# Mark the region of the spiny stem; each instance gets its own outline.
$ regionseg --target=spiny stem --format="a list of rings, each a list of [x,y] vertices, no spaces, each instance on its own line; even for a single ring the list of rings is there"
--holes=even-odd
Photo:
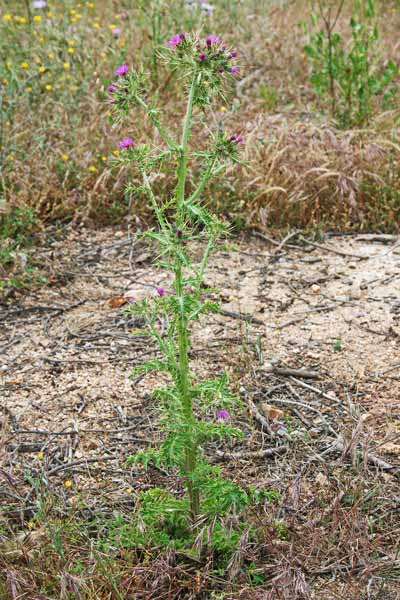
[[[178,322],[178,337],[179,373],[178,383],[186,432],[186,440],[184,465],[192,519],[195,520],[199,512],[200,504],[199,490],[194,481],[194,475],[196,470],[198,450],[198,444],[195,432],[195,420],[190,387],[188,354],[189,348],[188,323],[185,307],[186,297],[182,259],[180,253],[175,253],[175,288],[179,307]],[[190,88],[179,153],[178,172],[178,179],[176,197],[177,202],[176,219],[178,226],[183,227],[185,220],[185,187],[187,175],[188,152],[187,147],[189,138],[195,93],[199,80],[199,76],[195,74]]]
[[[156,114],[155,108],[153,109],[138,95],[136,95],[135,98],[136,101],[145,111],[152,123],[160,134],[164,141],[172,148],[176,148],[177,145],[175,141],[169,134],[162,125]]]
[[[161,209],[158,205],[156,200],[149,180],[147,174],[143,168],[142,171],[142,175],[146,191],[161,228],[164,230],[167,228],[167,224]]]

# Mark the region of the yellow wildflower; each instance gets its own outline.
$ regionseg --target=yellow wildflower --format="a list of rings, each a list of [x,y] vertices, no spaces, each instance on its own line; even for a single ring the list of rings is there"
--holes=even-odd
[[[75,9],[70,9],[69,13],[73,15],[77,12],[76,11]]]
[[[46,13],[47,17],[52,17],[52,13],[53,12],[49,11]]]
[[[39,451],[38,454],[38,458],[39,460],[43,460],[44,456],[44,452],[43,451]]]
[[[79,13],[78,12],[75,16],[77,20],[78,20],[82,19],[83,15]]]
[[[45,87],[46,91],[50,91],[52,90],[52,86],[51,84],[47,84]]]
[[[88,168],[89,171],[92,172],[97,172],[97,168],[93,165],[90,165]]]
[[[46,71],[46,67],[45,67],[42,65],[38,67],[38,71],[41,73],[44,73]]]
[[[68,53],[70,54],[74,54],[75,50],[74,48],[70,47],[68,49]]]
[[[44,41],[44,37],[41,36],[41,38],[40,36],[38,41],[41,43],[44,43],[45,39]]]
[[[9,82],[8,81],[6,78],[3,78],[2,82],[4,85],[8,85]]]
[[[62,157],[62,158],[64,161],[68,161],[68,157],[69,158],[67,154],[63,154]]]
[[[55,55],[53,53],[49,53],[48,56],[49,59],[54,59]]]
[[[64,69],[68,70],[70,67],[70,63],[68,62],[64,62],[63,65]]]
[[[96,23],[93,23],[93,27],[96,29],[99,29],[100,26],[98,22],[94,22]]]
[[[29,93],[32,92],[32,87],[27,87],[27,90]]]
[[[120,153],[118,149],[114,149],[116,150],[113,150],[113,154],[116,156],[119,156]]]
[[[103,59],[107,58],[106,57],[106,53],[105,52],[101,52],[100,54]]]
[[[34,521],[32,520],[30,520],[27,525],[28,525],[29,530],[30,529],[33,529],[34,527]]]
[[[34,22],[40,22],[42,19],[41,15],[35,15],[33,18]]]
[[[88,8],[91,9],[95,8],[94,7],[94,3],[93,2],[89,2],[88,4]]]
[[[11,21],[12,19],[12,15],[10,14],[5,14],[3,18],[6,21]]]
[[[102,161],[105,162],[107,161],[107,157],[106,156],[102,156]]]
[[[21,68],[26,69],[30,68],[29,67],[28,63],[24,62],[21,63]]]
[[[64,482],[64,486],[67,488],[71,488],[72,486],[72,482],[71,480],[67,480]]]
[[[117,25],[115,24],[110,24],[109,27],[109,29],[116,29],[117,27]]]

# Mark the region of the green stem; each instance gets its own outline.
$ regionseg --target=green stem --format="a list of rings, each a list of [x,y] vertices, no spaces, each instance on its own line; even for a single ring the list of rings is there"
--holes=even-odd
[[[185,306],[186,294],[182,259],[180,253],[175,253],[175,283],[176,295],[179,307],[178,322],[178,341],[179,371],[178,384],[182,406],[186,437],[184,465],[192,519],[195,520],[200,508],[200,496],[198,487],[194,479],[197,464],[198,452],[198,442],[196,437],[195,418],[193,411],[189,371],[189,359],[188,355],[189,349],[188,320]],[[179,152],[178,171],[178,179],[176,197],[177,202],[176,219],[178,227],[183,227],[185,219],[185,187],[187,176],[188,146],[195,93],[199,80],[198,74],[193,79],[190,89]]]
[[[188,199],[188,203],[196,201],[204,190],[208,182],[211,178],[213,176],[226,166],[222,166],[213,172],[214,166],[217,161],[217,156],[213,156],[198,186]]]
[[[155,213],[158,221],[162,229],[164,230],[168,227],[162,211],[158,205],[156,200],[149,180],[146,172],[142,169],[142,175],[144,183],[144,186],[146,190],[152,206]]]
[[[207,265],[210,253],[215,243],[215,237],[211,236],[208,241],[206,248],[203,255],[201,263],[200,268],[197,275],[198,284],[200,285],[203,279],[205,270]]]
[[[183,207],[185,196],[185,187],[187,176],[187,167],[188,159],[187,146],[190,133],[191,122],[193,110],[193,104],[196,88],[200,80],[201,75],[199,74],[193,78],[190,89],[182,135],[181,143],[179,151],[178,173],[177,198],[177,210],[179,221],[179,225],[183,224],[184,211]]]
[[[156,114],[156,111],[149,106],[138,94],[135,98],[139,105],[143,108],[151,121],[165,142],[172,148],[176,148],[176,143],[161,124]]]

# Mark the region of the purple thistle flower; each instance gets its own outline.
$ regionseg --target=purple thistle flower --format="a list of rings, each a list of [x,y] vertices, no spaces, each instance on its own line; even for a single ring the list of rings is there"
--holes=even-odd
[[[228,138],[228,142],[239,144],[243,142],[244,140],[243,136],[239,135],[232,135]]]
[[[183,233],[182,230],[178,229],[176,232],[177,237],[180,239],[183,237]]]
[[[162,287],[157,287],[156,290],[157,294],[161,297],[165,295],[165,293],[166,293],[164,288]]]
[[[173,47],[175,47],[179,45],[183,40],[185,40],[187,34],[185,33],[181,33],[175,35],[171,38],[168,40],[168,44]]]
[[[219,44],[221,41],[220,37],[214,34],[210,34],[206,39],[206,43],[208,47],[211,47],[212,44]]]
[[[206,59],[206,55],[203,53],[202,52],[199,56],[199,58],[200,62],[204,62]]]
[[[113,93],[117,90],[117,86],[114,84],[110,84],[107,89],[107,90],[109,93]]]
[[[134,145],[134,140],[130,137],[124,137],[119,143],[119,147],[122,148],[126,148],[130,147]]]
[[[236,58],[238,56],[238,52],[237,51],[233,51],[229,53],[228,56],[230,58]]]
[[[111,32],[115,37],[119,37],[119,36],[121,33],[121,29],[119,28],[113,28],[111,31]]]
[[[122,64],[124,65],[120,65],[115,71],[115,75],[120,76],[125,75],[129,70],[129,66],[126,64]]]
[[[230,72],[235,75],[239,72],[239,67],[237,66],[233,66],[232,68],[231,66]]]
[[[218,69],[218,72],[223,73],[225,70],[226,69],[222,66],[221,65]]]
[[[134,304],[135,302],[135,298],[133,297],[129,297],[128,296],[127,301],[130,304]]]
[[[220,410],[216,413],[216,418],[219,420],[226,420],[230,419],[230,415],[228,411],[224,409]]]
[[[35,9],[40,9],[45,8],[47,4],[46,0],[34,0],[32,7]]]

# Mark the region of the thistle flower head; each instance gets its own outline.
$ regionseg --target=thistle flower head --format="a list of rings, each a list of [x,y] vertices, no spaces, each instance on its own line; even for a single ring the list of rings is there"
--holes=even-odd
[[[175,35],[168,40],[168,44],[172,47],[174,47],[178,46],[181,42],[185,40],[187,35],[186,33],[180,33]]]
[[[210,34],[206,39],[206,43],[208,47],[210,47],[214,44],[218,44],[221,42],[221,38],[218,36],[214,34]]]
[[[228,411],[224,409],[220,409],[216,414],[217,421],[218,420],[222,420],[220,421],[228,420],[230,419],[230,415]]]
[[[113,93],[117,90],[117,86],[114,84],[110,84],[107,89],[108,92],[112,94]]]
[[[115,75],[120,76],[122,76],[126,74],[129,70],[129,65],[125,64],[123,64],[116,68],[115,73]]]
[[[120,148],[126,148],[130,147],[134,145],[134,140],[130,137],[125,137],[118,144]]]
[[[119,36],[121,33],[121,29],[119,28],[113,28],[111,31],[111,32],[115,37],[119,37]]]
[[[228,139],[229,142],[237,144],[243,143],[244,139],[243,136],[239,135],[231,135]]]
[[[234,75],[238,74],[239,70],[239,67],[237,66],[233,66],[232,68],[231,66],[230,72]]]
[[[164,288],[162,287],[157,287],[156,290],[157,294],[161,297],[165,295],[165,293],[166,293]]]

